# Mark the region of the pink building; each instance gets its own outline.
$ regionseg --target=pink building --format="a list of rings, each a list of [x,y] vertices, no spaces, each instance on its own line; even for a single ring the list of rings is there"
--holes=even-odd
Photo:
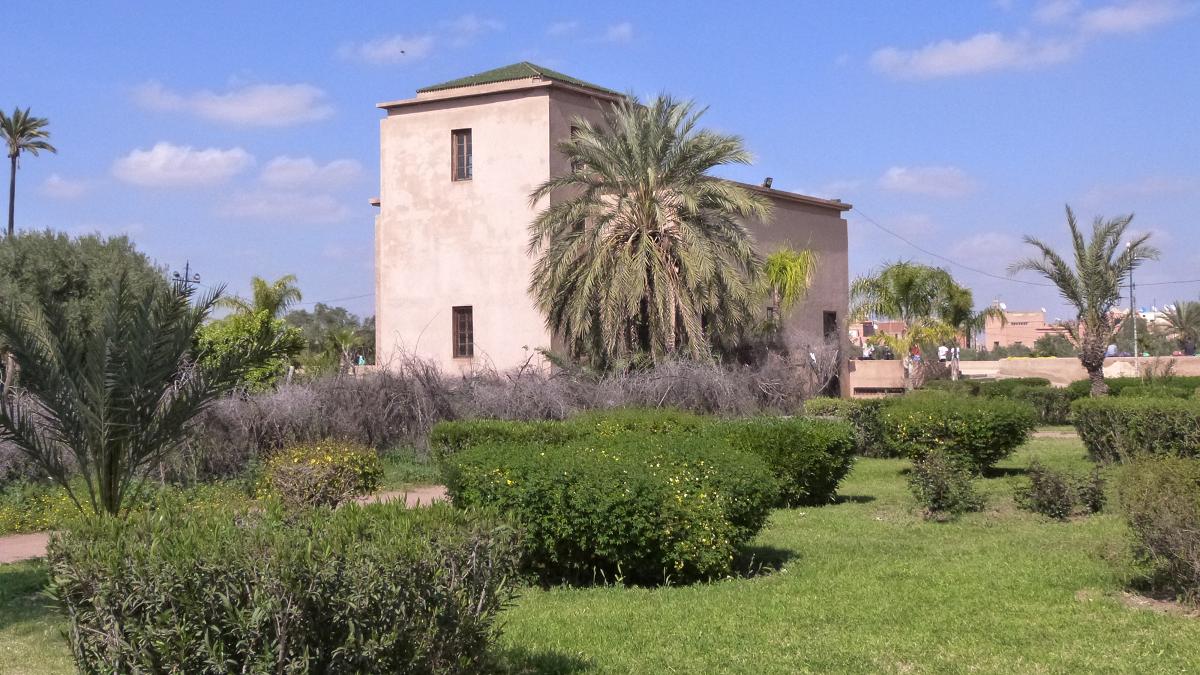
[[[531,64],[520,63],[420,89],[414,98],[378,104],[387,114],[380,124],[381,180],[376,227],[376,316],[378,363],[385,367],[403,353],[434,361],[451,372],[488,367],[502,370],[540,361],[536,348],[558,346],[527,291],[533,260],[527,253],[529,222],[548,203],[529,204],[531,190],[551,176],[568,171],[567,161],[554,147],[569,136],[574,118],[600,123],[604,108],[622,97],[618,92]],[[744,186],[772,199],[774,208],[770,223],[747,223],[762,255],[782,246],[814,249],[821,258],[808,299],[789,314],[790,329],[815,336],[844,336],[848,301],[847,224],[842,215],[851,205],[758,186]]]
[[[1034,311],[1019,311],[1005,310],[1007,323],[1002,325],[998,319],[988,317],[985,324],[984,337],[979,343],[990,350],[1000,347],[1008,348],[1019,344],[1032,349],[1038,339],[1047,335],[1066,335],[1066,331],[1057,325],[1047,324],[1045,317],[1045,309]]]

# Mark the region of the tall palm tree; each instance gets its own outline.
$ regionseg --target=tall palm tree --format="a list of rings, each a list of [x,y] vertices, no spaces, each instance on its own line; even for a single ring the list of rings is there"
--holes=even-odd
[[[1176,300],[1172,307],[1167,309],[1165,316],[1170,326],[1174,338],[1179,341],[1181,347],[1185,347],[1190,344],[1194,346],[1200,339],[1200,302],[1192,301],[1180,301]]]
[[[977,312],[974,307],[973,293],[968,289],[955,284],[948,292],[940,314],[947,323],[956,329],[957,333],[964,338],[968,348],[973,346],[977,335],[985,330],[989,318],[997,320],[1002,327],[1007,325],[1007,315],[999,306],[991,305]]]
[[[781,320],[783,314],[806,296],[818,263],[818,255],[810,249],[795,250],[789,247],[784,247],[767,256],[763,268],[763,280],[769,292],[773,320],[777,322]]]
[[[1026,235],[1024,241],[1037,249],[1039,255],[1016,262],[1009,267],[1010,275],[1025,270],[1035,271],[1057,286],[1061,296],[1077,310],[1077,319],[1063,325],[1079,351],[1079,358],[1091,381],[1091,396],[1104,396],[1108,391],[1103,372],[1105,352],[1119,325],[1110,313],[1121,299],[1121,285],[1142,262],[1159,258],[1159,251],[1148,244],[1149,234],[1138,235],[1123,243],[1133,215],[1126,215],[1106,220],[1097,216],[1093,222],[1090,240],[1085,240],[1071,208],[1066,206],[1066,216],[1072,242],[1073,265],[1040,239]]]
[[[288,273],[273,282],[269,282],[258,276],[251,277],[251,300],[233,296],[222,298],[219,302],[220,306],[233,310],[238,313],[251,314],[266,312],[271,319],[280,318],[289,308],[302,299],[302,295],[297,285],[297,276]]]
[[[769,201],[739,185],[709,177],[706,172],[717,166],[751,162],[740,138],[697,127],[703,110],[665,95],[643,105],[630,96],[606,110],[603,126],[576,119],[577,133],[557,146],[570,162],[570,170],[539,185],[530,196],[531,204],[550,201],[531,223],[529,252],[537,257],[529,289],[552,330],[564,337],[571,352],[605,366],[643,352],[656,361],[681,353],[704,359],[712,354],[708,330],[720,335],[736,334],[752,318],[760,264],[743,220],[768,216]]]
[[[56,154],[56,149],[45,139],[49,137],[49,133],[45,128],[48,124],[48,120],[44,118],[31,117],[29,107],[22,111],[18,106],[10,117],[0,110],[0,133],[7,147],[8,156],[10,160],[10,178],[7,235],[10,239],[14,235],[15,221],[15,202],[16,176],[19,155],[24,151],[36,156],[43,150]]]

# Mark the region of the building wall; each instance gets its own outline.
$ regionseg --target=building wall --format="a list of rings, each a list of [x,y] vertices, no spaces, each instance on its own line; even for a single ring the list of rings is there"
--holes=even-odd
[[[1027,312],[1011,311],[1006,311],[1007,324],[1002,326],[998,320],[993,318],[988,318],[985,325],[984,338],[983,344],[990,350],[997,346],[1004,347],[1010,347],[1018,343],[1026,347],[1032,348],[1037,340],[1047,334],[1062,333],[1061,329],[1046,324],[1044,311],[1031,311]]]
[[[436,362],[449,373],[488,367],[503,370],[523,365],[540,347],[557,346],[527,291],[533,261],[527,253],[529,223],[545,203],[530,205],[527,197],[539,183],[570,168],[554,145],[567,138],[576,116],[600,123],[606,102],[568,87],[490,87],[484,96],[419,95],[416,100],[387,104],[388,115],[381,123],[381,177],[380,210],[376,223],[376,309],[378,363],[385,368],[406,353]],[[789,330],[796,335],[822,337],[825,311],[837,313],[836,335],[845,336],[848,295],[847,225],[838,206],[809,203],[783,193],[747,186],[771,198],[775,209],[771,222],[748,225],[763,256],[784,245],[818,251],[818,268],[809,296],[788,315]],[[476,352],[473,359],[452,358],[452,307],[472,306]],[[473,180],[451,181],[451,130],[472,129]]]
[[[528,237],[526,227],[539,203],[531,208],[527,200],[532,189],[549,175],[550,140],[547,97],[544,90],[501,92],[489,96],[436,101],[392,109],[381,123],[381,194],[376,246],[377,349],[382,366],[406,352],[435,361],[450,373],[487,366],[503,369],[519,365],[538,348],[551,342],[542,317],[529,300],[526,291],[532,263],[526,252]],[[475,340],[474,359],[452,359],[451,310],[462,305],[472,306]],[[451,181],[451,130],[472,129],[473,180]]]

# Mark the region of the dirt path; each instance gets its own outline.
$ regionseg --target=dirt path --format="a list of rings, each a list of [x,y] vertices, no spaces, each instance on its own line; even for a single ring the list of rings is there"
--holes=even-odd
[[[0,564],[15,562],[44,556],[50,533],[40,532],[39,533],[19,534],[0,536]],[[446,500],[446,489],[438,484],[428,486],[416,486],[408,490],[398,491],[387,491],[360,498],[359,503],[377,503],[397,501],[403,499],[408,507],[427,506],[437,501]]]

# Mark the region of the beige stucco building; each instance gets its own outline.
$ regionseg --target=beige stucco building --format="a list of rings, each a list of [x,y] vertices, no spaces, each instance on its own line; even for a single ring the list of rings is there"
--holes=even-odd
[[[571,133],[572,120],[581,117],[599,124],[605,106],[620,99],[620,94],[532,64],[521,63],[419,90],[415,98],[378,104],[387,113],[380,126],[381,179],[376,226],[376,318],[378,363],[385,368],[403,354],[421,356],[453,373],[486,367],[502,370],[540,361],[536,348],[557,346],[527,290],[533,261],[527,252],[529,223],[546,202],[529,203],[531,190],[551,176],[568,171],[567,160],[554,148]],[[783,245],[813,248],[820,256],[817,274],[807,300],[788,315],[791,329],[802,334],[844,336],[848,299],[847,224],[842,215],[851,205],[747,184],[774,202],[771,223],[747,223],[763,255]]]
[[[1019,345],[1032,349],[1037,340],[1047,335],[1066,335],[1065,329],[1046,322],[1044,309],[1035,311],[1016,311],[1004,309],[1006,322],[1002,324],[998,318],[988,317],[985,323],[983,345],[990,350],[1002,347],[1007,348]]]

